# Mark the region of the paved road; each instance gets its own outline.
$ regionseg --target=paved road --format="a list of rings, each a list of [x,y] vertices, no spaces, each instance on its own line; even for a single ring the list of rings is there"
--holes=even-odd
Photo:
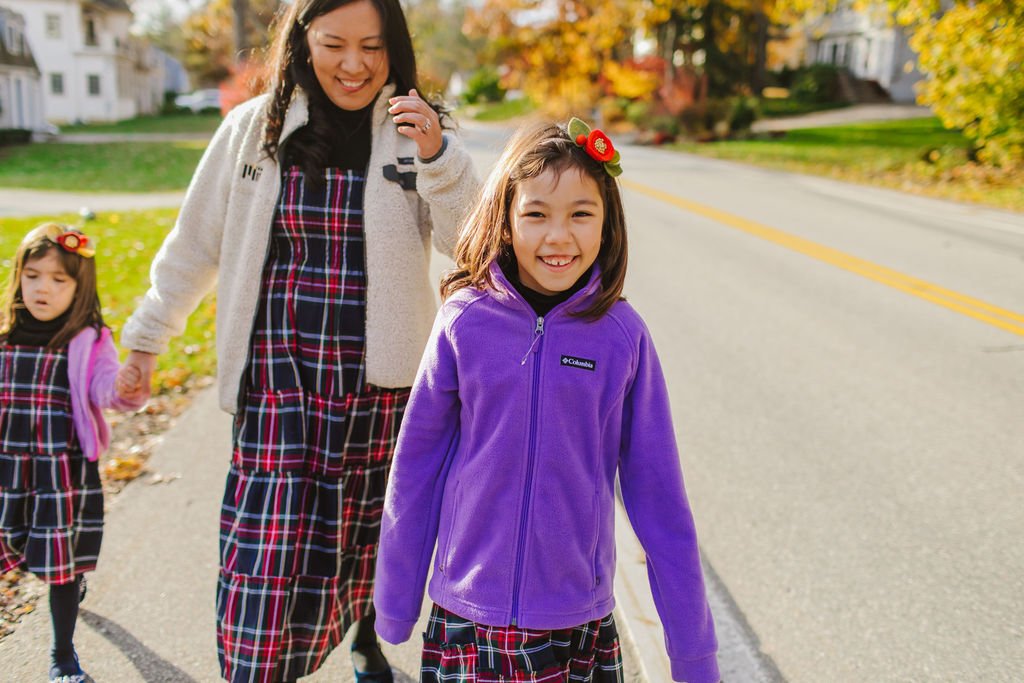
[[[1024,379],[1024,216],[646,149],[622,151],[631,233],[630,275],[625,290],[650,324],[668,375],[687,477],[705,555],[765,651],[790,682],[851,681],[1024,681],[1024,422],[1020,415]]]

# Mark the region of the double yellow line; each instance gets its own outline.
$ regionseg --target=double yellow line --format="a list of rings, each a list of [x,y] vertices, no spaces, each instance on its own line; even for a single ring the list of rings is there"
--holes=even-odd
[[[764,225],[714,208],[684,199],[630,180],[620,180],[623,187],[667,203],[802,254],[845,270],[1020,336],[1024,336],[1024,315],[998,307],[975,298],[946,289],[922,280]]]

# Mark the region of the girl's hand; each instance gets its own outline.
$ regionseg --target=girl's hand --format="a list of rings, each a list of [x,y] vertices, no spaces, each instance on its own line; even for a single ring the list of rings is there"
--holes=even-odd
[[[137,392],[141,389],[141,372],[138,367],[125,365],[120,368],[117,377],[117,389],[119,394],[123,396]]]
[[[439,153],[443,141],[441,127],[438,115],[428,103],[419,96],[415,89],[411,89],[408,96],[396,96],[389,99],[390,106],[388,111],[393,117],[395,124],[407,124],[398,126],[398,132],[414,140],[417,144],[419,157],[423,159],[428,159]]]
[[[152,376],[156,361],[156,355],[132,350],[117,374],[116,389],[120,399],[127,401],[144,401],[150,397]]]

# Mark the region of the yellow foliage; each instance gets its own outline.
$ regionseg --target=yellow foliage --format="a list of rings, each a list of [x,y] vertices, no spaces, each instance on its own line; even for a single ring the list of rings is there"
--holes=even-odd
[[[1024,163],[1024,74],[1020,66],[1024,60],[1024,7],[995,1],[988,3],[958,4],[939,17],[921,21],[916,25],[910,44],[918,52],[920,68],[928,77],[919,87],[919,101],[932,107],[945,126],[960,129],[980,146],[979,155],[984,161],[1004,166],[1015,166]],[[924,0],[919,0],[906,5],[927,4]]]
[[[648,71],[641,71],[617,62],[609,61],[604,64],[603,75],[609,81],[612,92],[616,95],[630,99],[645,99],[654,93],[659,84],[658,76]]]
[[[469,14],[468,28],[477,34],[489,36],[500,48],[499,58],[517,73],[507,78],[508,82],[519,82],[527,94],[549,114],[562,117],[572,113],[586,115],[599,99],[599,79],[614,50],[630,36],[641,0],[599,0],[584,3],[571,0],[543,3],[533,0],[487,0]],[[540,10],[532,20],[526,22],[520,13],[525,10]]]

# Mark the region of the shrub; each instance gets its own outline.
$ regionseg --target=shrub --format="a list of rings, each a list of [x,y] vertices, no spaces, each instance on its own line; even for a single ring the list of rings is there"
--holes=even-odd
[[[0,129],[0,146],[26,144],[31,141],[31,130],[25,129]]]
[[[759,117],[759,104],[757,98],[750,96],[741,96],[733,98],[729,119],[729,128],[732,133],[743,132],[750,130],[751,126]]]
[[[836,66],[828,64],[815,64],[803,68],[794,74],[792,78],[791,97],[796,101],[808,103],[821,103],[838,101],[839,95],[839,72]]]
[[[642,128],[650,115],[651,110],[651,106],[648,102],[640,101],[631,101],[625,106],[624,113],[625,118],[629,123]]]
[[[484,66],[473,73],[468,80],[462,97],[467,104],[474,104],[482,102],[499,102],[504,98],[505,92],[500,83],[500,75],[494,67]]]

